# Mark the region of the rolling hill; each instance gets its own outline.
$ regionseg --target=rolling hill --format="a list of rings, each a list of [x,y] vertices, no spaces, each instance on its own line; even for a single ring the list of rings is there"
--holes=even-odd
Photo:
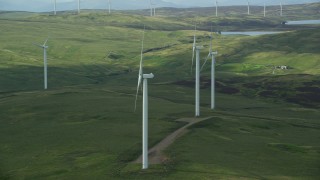
[[[209,109],[209,78],[210,68],[206,67],[202,72],[201,97],[201,115],[210,119],[189,127],[184,136],[179,139],[164,152],[168,158],[165,163],[153,165],[146,171],[140,170],[140,164],[132,163],[141,153],[141,98],[137,113],[133,112],[139,62],[142,31],[144,24],[147,28],[144,55],[145,72],[153,72],[156,77],[149,82],[150,104],[150,147],[156,144],[169,134],[186,124],[174,121],[180,118],[193,116],[194,106],[194,78],[190,71],[193,35],[193,23],[196,19],[186,13],[163,9],[169,16],[149,17],[139,15],[140,11],[134,12],[119,12],[109,15],[99,11],[86,11],[78,16],[67,11],[55,17],[45,14],[18,12],[6,12],[0,14],[1,31],[0,38],[0,66],[0,179],[202,179],[317,179],[319,175],[319,128],[319,74],[320,58],[318,41],[320,34],[318,26],[279,27],[284,33],[252,37],[240,35],[226,36],[214,34],[214,47],[220,53],[217,57],[217,108],[214,112]],[[267,20],[256,16],[244,20],[240,17],[218,18],[203,15],[198,18],[200,29],[197,33],[197,42],[204,46],[200,57],[207,57],[209,41],[209,22],[223,22],[230,25],[221,24],[216,28],[241,30],[264,29],[274,29],[273,25],[280,20],[276,17]],[[43,72],[42,51],[31,43],[42,43],[48,36],[49,87],[48,91],[43,90]],[[288,65],[288,70],[276,69],[275,74],[272,73],[274,66]],[[250,21],[260,22],[251,27],[246,23]],[[177,12],[183,16],[172,17]]]

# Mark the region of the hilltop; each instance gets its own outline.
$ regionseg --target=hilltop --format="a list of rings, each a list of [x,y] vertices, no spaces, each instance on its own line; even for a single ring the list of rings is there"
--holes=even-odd
[[[145,54],[147,68],[158,74],[157,82],[174,82],[191,78],[188,68],[190,62],[186,61],[191,55],[189,51],[193,33],[192,20],[179,21],[165,17],[149,17],[117,13],[109,15],[102,12],[86,12],[79,16],[67,13],[57,16],[31,14],[27,15],[14,12],[11,18],[1,20],[4,27],[2,41],[7,42],[1,51],[3,61],[6,63],[1,66],[6,67],[3,71],[2,82],[6,85],[1,87],[4,92],[11,90],[38,89],[40,84],[35,82],[41,81],[42,76],[34,73],[41,72],[42,60],[37,58],[41,52],[35,47],[30,45],[35,42],[40,42],[50,35],[49,61],[51,73],[68,77],[63,79],[59,78],[51,80],[51,87],[60,87],[66,85],[115,83],[114,79],[126,79],[133,76],[132,81],[138,65],[136,61],[140,50],[141,29],[145,26],[148,31]],[[319,64],[317,52],[319,48],[317,41],[319,34],[318,30],[309,27],[310,30],[302,30],[285,33],[255,37],[237,36],[232,37],[215,35],[216,48],[219,52],[218,59],[218,73],[222,72],[221,82],[225,81],[223,77],[238,76],[243,77],[248,75],[262,77],[272,75],[274,66],[286,65],[291,68],[287,71],[276,70],[277,75],[310,74],[308,81],[312,81],[319,73]],[[208,31],[198,31],[198,42],[208,47],[209,35]],[[230,22],[229,27],[252,29],[245,23],[234,23],[235,19]],[[257,21],[261,21],[262,27],[257,22],[255,26],[260,28],[273,26],[267,23],[260,18],[254,17]],[[199,29],[205,29],[210,27],[198,25]],[[22,40],[22,44],[17,44],[17,40]],[[207,77],[208,67],[203,77]],[[127,84],[126,80],[122,83],[118,82],[116,84]],[[227,30],[229,26],[220,26]],[[307,59],[308,64],[300,59]],[[286,30],[290,29],[286,27],[279,27]],[[21,32],[22,26],[26,34]],[[206,56],[206,49],[202,55]],[[246,18],[247,22],[252,20]],[[297,29],[306,28],[302,26]],[[37,36],[42,33],[42,37]],[[291,30],[295,29],[294,25]],[[63,46],[59,46],[62,42]]]
[[[305,26],[278,26],[284,19],[277,17],[269,17],[265,20],[262,16],[242,17],[215,17],[203,15],[191,15],[182,8],[180,12],[170,9],[161,9],[158,17],[140,16],[141,11],[130,12],[126,11],[113,13],[109,15],[101,11],[84,11],[80,16],[69,12],[62,12],[56,17],[47,13],[7,12],[0,13],[1,32],[0,39],[0,60],[0,179],[107,179],[245,179],[294,179],[317,179],[319,172],[319,104],[320,45],[317,41],[320,37],[319,25]],[[184,126],[186,122],[175,122],[179,118],[194,117],[194,74],[190,72],[194,29],[194,21],[198,21],[197,43],[205,46],[201,53],[201,64],[208,53],[210,28],[212,22],[215,30],[281,30],[283,33],[257,36],[234,35],[230,37],[214,33],[214,49],[218,51],[216,70],[217,107],[213,112],[209,108],[209,80],[210,67],[206,66],[201,73],[201,116],[210,118],[187,128],[183,135],[163,152],[169,158],[161,164],[152,165],[148,171],[140,170],[141,164],[131,163],[141,155],[141,99],[139,95],[137,112],[133,113],[141,46],[142,29],[146,26],[144,57],[144,72],[155,73],[155,78],[149,81],[150,112],[149,117],[150,147],[155,145],[174,131]],[[42,43],[49,35],[48,56],[49,90],[43,91],[43,69],[42,50],[31,43]],[[305,16],[295,16],[291,21],[308,16],[312,18],[318,16],[307,11]],[[283,65],[289,68],[285,70],[273,67]],[[200,13],[210,9],[196,9]]]

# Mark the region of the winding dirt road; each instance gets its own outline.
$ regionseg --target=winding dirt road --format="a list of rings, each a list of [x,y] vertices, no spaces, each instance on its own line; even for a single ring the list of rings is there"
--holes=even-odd
[[[149,150],[148,154],[149,158],[149,163],[152,164],[160,164],[167,161],[169,159],[164,155],[163,150],[164,150],[169,146],[177,139],[187,132],[187,128],[192,125],[211,118],[213,117],[207,117],[203,118],[182,118],[175,121],[182,122],[187,122],[188,124],[178,129],[169,135],[156,145],[150,149]],[[140,156],[136,161],[135,159],[134,163],[141,163],[142,161],[142,156]]]

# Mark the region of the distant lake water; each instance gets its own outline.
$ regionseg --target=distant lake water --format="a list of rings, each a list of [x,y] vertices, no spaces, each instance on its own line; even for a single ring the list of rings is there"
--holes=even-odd
[[[290,25],[309,25],[316,24],[320,24],[320,20],[300,20],[298,21],[287,21],[287,23],[285,24]]]
[[[269,34],[273,34],[282,33],[279,31],[280,32],[276,31],[246,31],[244,32],[221,32],[222,35],[241,35],[256,36]]]
[[[241,35],[256,36],[270,34],[274,34],[281,33],[281,31],[245,31],[243,32],[221,32],[222,35]],[[305,25],[320,24],[320,20],[300,20],[298,21],[288,21],[287,20],[286,25]]]

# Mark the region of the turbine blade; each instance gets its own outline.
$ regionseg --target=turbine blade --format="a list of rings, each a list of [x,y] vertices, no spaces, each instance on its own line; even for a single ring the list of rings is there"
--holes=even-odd
[[[212,52],[213,44],[213,28],[211,25],[211,32],[210,41],[211,39],[210,48],[210,52]]]
[[[195,47],[193,48],[192,59],[191,72],[191,74],[193,70],[194,58],[195,52],[194,54],[195,50]]]
[[[193,45],[192,63],[191,68],[191,74],[193,70],[194,59],[196,46],[196,34],[197,28],[195,24],[194,38]]]
[[[195,25],[194,38],[194,46],[196,46],[196,38],[197,26]]]
[[[138,82],[136,95],[135,104],[134,112],[136,112],[137,105],[137,101],[140,85],[142,80],[143,72],[143,55],[144,45],[145,29],[145,25],[144,28],[142,38],[141,56],[139,69]]]
[[[49,36],[45,41],[43,45],[44,46],[46,46],[47,41],[48,43],[49,38]]]
[[[39,47],[44,48],[43,45],[32,43],[33,45]]]
[[[208,60],[211,55],[210,51],[204,63],[201,67],[200,71],[202,71],[203,67],[204,67]]]
[[[139,70],[139,76],[142,76],[143,72],[143,57],[144,45],[145,31],[145,25],[144,28],[142,38],[141,53],[140,65]]]
[[[137,102],[139,90],[141,82],[142,76],[139,76],[138,81],[137,89],[136,93],[135,104],[134,112],[136,112],[137,106]]]

